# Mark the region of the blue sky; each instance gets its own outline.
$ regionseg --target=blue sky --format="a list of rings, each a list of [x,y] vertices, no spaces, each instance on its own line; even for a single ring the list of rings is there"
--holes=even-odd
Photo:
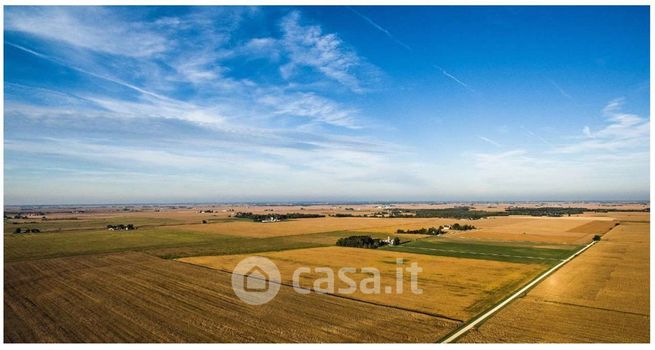
[[[647,7],[465,7],[5,7],[5,108],[4,113],[5,200],[7,204],[327,200],[643,200],[649,197],[649,13]]]

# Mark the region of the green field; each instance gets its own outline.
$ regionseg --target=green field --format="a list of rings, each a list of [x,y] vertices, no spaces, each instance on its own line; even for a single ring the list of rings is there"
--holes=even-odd
[[[482,242],[457,242],[435,238],[424,239],[408,242],[395,247],[388,246],[380,249],[384,249],[414,253],[432,255],[469,258],[524,263],[556,263],[566,258],[580,248],[576,246],[566,246],[555,248],[544,248],[534,245],[502,243],[489,244]]]
[[[138,251],[165,258],[175,258],[205,255],[241,254],[325,246],[334,245],[339,238],[354,235],[369,235],[375,238],[386,238],[388,234],[341,231],[274,237],[254,238],[235,235],[200,232],[179,229],[166,226],[142,226],[133,231],[106,231],[103,226],[110,223],[128,222],[120,218],[113,218],[109,220],[97,219],[103,224],[92,222],[98,228],[92,229],[77,228],[75,219],[57,222],[63,230],[26,234],[4,234],[5,261],[14,261],[128,251]],[[555,249],[535,247],[528,244],[513,244],[473,242],[454,242],[450,240],[438,238],[427,238],[406,242],[399,246],[381,248],[422,254],[529,263],[550,263],[566,258],[578,247],[572,246],[562,246]],[[156,221],[151,219],[141,224],[154,225]]]
[[[142,227],[132,231],[108,231],[104,229],[86,230],[63,230],[59,232],[47,232],[24,234],[4,234],[5,261],[14,261],[127,251],[138,251],[165,258],[175,258],[204,255],[220,255],[253,253],[334,245],[337,239],[346,236],[352,235],[352,232],[343,231],[261,238],[253,238],[234,235],[206,233],[189,230],[180,230],[165,226],[158,227]]]
[[[5,222],[4,233],[13,233],[16,228],[23,228],[38,229],[42,232],[77,231],[86,230],[96,230],[105,229],[106,225],[131,224],[138,226],[155,226],[194,223],[187,220],[183,220],[172,218],[125,217],[121,216],[113,217],[82,218],[59,220],[50,220],[34,219],[30,220],[6,219]]]

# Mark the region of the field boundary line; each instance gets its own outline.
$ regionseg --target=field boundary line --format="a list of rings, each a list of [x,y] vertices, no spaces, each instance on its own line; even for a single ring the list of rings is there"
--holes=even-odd
[[[456,340],[471,329],[497,312],[515,299],[519,297],[528,290],[547,277],[558,269],[589,248],[594,245],[598,241],[593,241],[567,258],[563,260],[558,264],[543,273],[513,294],[470,322],[465,324],[455,332],[443,339],[440,343],[451,343]]]
[[[635,312],[618,310],[606,308],[590,306],[586,305],[555,301],[546,299],[538,299],[540,302],[561,305],[575,307],[604,311],[631,315],[635,316],[650,317],[650,315],[648,314],[637,313]]]

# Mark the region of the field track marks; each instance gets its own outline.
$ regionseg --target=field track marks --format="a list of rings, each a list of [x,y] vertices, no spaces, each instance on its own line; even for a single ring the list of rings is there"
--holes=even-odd
[[[415,313],[459,323],[464,323],[464,320],[436,313],[418,310],[395,305],[390,305],[373,302],[335,293],[330,293],[320,292],[313,289],[300,286],[296,286],[291,283],[280,282],[267,280],[264,278],[253,276],[249,276],[249,278],[265,280],[266,281],[284,286],[291,287],[297,289],[307,290],[307,291],[327,296],[341,298],[360,303],[363,303],[371,305]],[[179,263],[188,264],[197,267],[203,268],[230,275],[234,274],[234,272],[228,270],[209,267],[201,265],[198,265],[178,260]]]
[[[540,302],[546,303],[564,305],[572,307],[576,307],[604,311],[623,314],[627,314],[637,316],[644,316],[648,317],[651,315],[647,314],[627,311],[617,310],[601,307],[597,307],[585,305],[576,304],[572,303],[555,301],[545,299]]]

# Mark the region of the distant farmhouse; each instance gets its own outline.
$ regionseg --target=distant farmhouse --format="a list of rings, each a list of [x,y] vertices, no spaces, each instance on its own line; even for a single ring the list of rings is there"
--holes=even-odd
[[[397,245],[400,243],[400,240],[397,238],[396,237],[392,238],[389,236],[388,235],[387,239],[382,239],[381,242],[392,246]]]
[[[260,222],[265,223],[269,223],[282,221],[277,217],[275,216],[271,216],[267,218],[260,221]]]
[[[136,229],[134,225],[132,224],[122,225],[124,224],[120,224],[118,225],[107,225],[107,230],[112,231],[125,231],[134,230]]]

